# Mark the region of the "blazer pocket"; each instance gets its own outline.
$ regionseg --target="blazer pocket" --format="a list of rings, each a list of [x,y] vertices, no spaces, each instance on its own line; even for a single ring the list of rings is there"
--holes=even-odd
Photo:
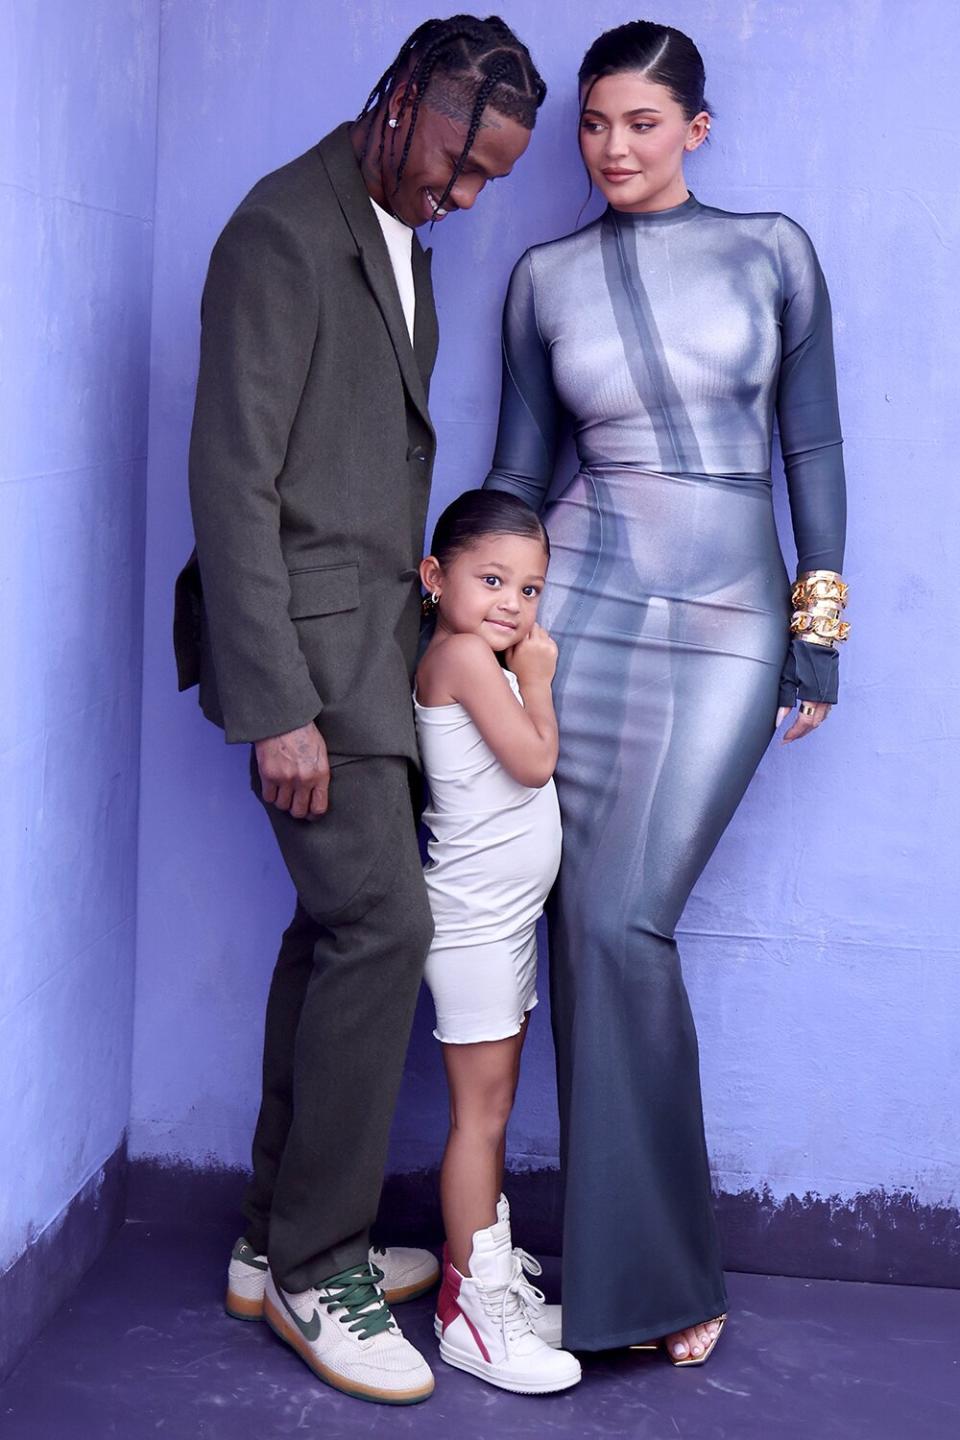
[[[359,563],[355,561],[346,564],[325,566],[291,572],[289,576],[291,592],[289,613],[292,620],[338,613],[356,609],[359,605]]]

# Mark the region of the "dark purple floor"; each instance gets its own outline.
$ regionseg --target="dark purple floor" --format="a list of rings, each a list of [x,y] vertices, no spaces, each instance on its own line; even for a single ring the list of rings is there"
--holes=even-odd
[[[558,1397],[528,1398],[497,1391],[436,1361],[437,1392],[426,1404],[408,1408],[379,1407],[348,1399],[315,1381],[305,1366],[262,1325],[230,1321],[221,1309],[223,1270],[232,1234],[128,1224],[0,1391],[0,1435],[6,1440],[146,1440],[261,1440],[304,1434],[331,1440],[373,1433],[450,1440],[561,1436],[707,1440],[956,1440],[960,1435],[960,1291],[730,1275],[732,1319],[710,1364],[700,1370],[673,1370],[664,1359],[615,1353],[586,1360],[582,1385]],[[408,1336],[430,1357],[435,1356],[431,1296],[397,1310]]]

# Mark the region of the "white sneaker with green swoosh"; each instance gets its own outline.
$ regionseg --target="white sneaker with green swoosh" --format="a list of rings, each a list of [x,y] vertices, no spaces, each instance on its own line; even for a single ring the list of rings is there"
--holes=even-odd
[[[369,1263],[383,1274],[381,1285],[388,1304],[392,1306],[414,1299],[430,1290],[439,1281],[440,1269],[438,1262],[430,1252],[422,1249],[398,1247],[370,1247]],[[257,1253],[242,1236],[234,1246],[229,1265],[225,1309],[232,1318],[246,1320],[261,1320],[268,1265],[268,1255]]]
[[[322,1286],[295,1293],[282,1291],[268,1270],[264,1298],[264,1318],[277,1336],[294,1349],[320,1379],[355,1398],[394,1405],[420,1403],[432,1394],[435,1382],[429,1366],[412,1344],[404,1338],[392,1315],[377,1281],[377,1273],[366,1263],[328,1278]]]

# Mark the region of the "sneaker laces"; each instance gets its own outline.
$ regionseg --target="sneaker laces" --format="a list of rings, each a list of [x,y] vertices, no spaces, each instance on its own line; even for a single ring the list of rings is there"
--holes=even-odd
[[[542,1266],[538,1260],[520,1247],[514,1247],[513,1253],[520,1265],[520,1286],[518,1290],[518,1298],[533,1329],[533,1322],[542,1315],[546,1302],[545,1294],[528,1280],[523,1272],[539,1277],[543,1274]]]
[[[514,1266],[510,1281],[502,1287],[498,1287],[491,1292],[480,1286],[479,1291],[482,1305],[486,1314],[492,1319],[499,1322],[502,1339],[506,1348],[509,1340],[534,1332],[523,1298],[525,1290],[534,1290],[521,1269],[521,1264],[514,1251]]]
[[[345,1312],[336,1318],[362,1341],[392,1330],[399,1333],[380,1287],[381,1272],[367,1264],[360,1264],[331,1277],[319,1288],[328,1312],[332,1314],[341,1309]]]

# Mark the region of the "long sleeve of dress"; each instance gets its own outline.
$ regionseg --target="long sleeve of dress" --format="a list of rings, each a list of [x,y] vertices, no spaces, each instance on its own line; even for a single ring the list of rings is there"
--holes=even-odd
[[[540,512],[551,482],[559,440],[563,410],[555,393],[549,357],[538,326],[530,252],[520,258],[512,275],[504,307],[502,377],[500,418],[493,465],[484,486],[511,492]]]
[[[783,283],[781,321],[781,360],[776,407],[798,562],[798,573],[816,569],[842,570],[845,543],[846,505],[841,431],[838,409],[830,302],[824,278],[810,240],[801,227],[783,217],[778,234]],[[780,703],[792,706],[796,699],[836,703],[838,682],[838,652],[792,638],[783,674]]]

